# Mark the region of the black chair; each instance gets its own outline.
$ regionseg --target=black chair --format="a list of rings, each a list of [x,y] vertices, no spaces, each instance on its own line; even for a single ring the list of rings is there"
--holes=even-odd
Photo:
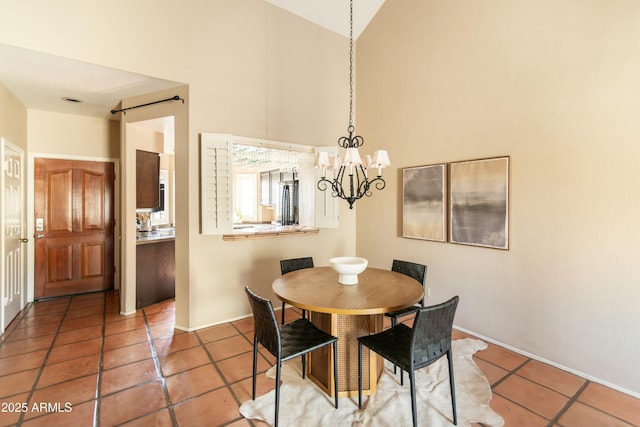
[[[401,273],[413,278],[422,284],[424,288],[427,272],[427,267],[426,265],[405,261],[397,260],[393,260],[392,265],[392,271]],[[397,326],[398,318],[410,315],[415,314],[420,307],[424,307],[424,296],[418,303],[413,305],[393,312],[385,313],[386,316],[391,318],[391,326]],[[403,374],[401,370],[401,384],[403,384]],[[395,364],[394,366],[394,374],[397,372]]]
[[[275,416],[274,427],[278,424],[281,367],[283,362],[294,358],[302,355],[302,377],[305,378],[306,372],[306,354],[310,352],[330,344],[333,346],[335,408],[338,408],[337,338],[317,328],[307,318],[301,318],[280,327],[277,322],[271,301],[256,295],[247,285],[245,289],[249,299],[253,314],[254,324],[253,359],[252,384],[252,401],[256,396],[256,383],[258,348],[258,342],[276,358],[276,377]]]
[[[364,345],[409,373],[410,380],[413,427],[417,426],[416,396],[415,389],[415,370],[428,366],[445,355],[447,355],[453,414],[453,421],[457,426],[453,365],[451,346],[452,325],[459,298],[456,296],[441,304],[418,309],[412,329],[402,323],[384,331],[376,334],[358,338],[358,407],[362,406],[362,346]]]
[[[427,266],[411,262],[397,260],[393,260],[392,265],[392,271],[401,273],[413,278],[422,284],[424,288],[427,272]],[[424,307],[424,296],[417,304],[389,313],[385,313],[386,316],[391,318],[392,327],[397,324],[398,318],[406,316],[417,312],[420,307]]]
[[[313,258],[311,257],[303,257],[305,258],[286,259],[280,261],[281,270],[281,274],[283,275],[293,271],[314,267]],[[282,312],[281,310],[282,323],[284,326],[285,320],[285,304],[286,303],[282,302]],[[302,317],[305,318],[305,310],[302,310]]]

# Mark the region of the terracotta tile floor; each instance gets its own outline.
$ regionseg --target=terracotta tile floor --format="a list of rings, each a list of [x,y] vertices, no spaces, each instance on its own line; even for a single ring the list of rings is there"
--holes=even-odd
[[[0,426],[173,426],[253,426],[263,424],[243,419],[237,410],[242,402],[251,397],[252,318],[244,319],[188,333],[173,330],[174,303],[169,301],[145,308],[130,316],[119,316],[117,292],[106,292],[56,299],[30,304],[12,323],[0,339]],[[640,400],[490,344],[488,348],[476,354],[474,358],[491,383],[494,393],[491,406],[504,417],[507,427],[547,426],[554,427],[640,426]],[[266,393],[275,386],[262,375],[258,379],[258,394]],[[264,354],[257,367],[262,373],[272,365],[273,358]],[[300,315],[289,309],[286,316],[292,320]],[[454,339],[466,336],[456,330]]]

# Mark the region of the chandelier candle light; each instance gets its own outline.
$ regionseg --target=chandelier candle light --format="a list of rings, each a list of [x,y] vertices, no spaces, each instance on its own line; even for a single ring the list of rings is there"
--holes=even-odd
[[[354,134],[355,130],[353,123],[353,0],[350,0],[350,42],[349,59],[350,71],[349,76],[350,92],[348,136],[339,137],[338,145],[346,150],[342,158],[330,156],[328,152],[317,152],[315,159],[315,167],[322,169],[322,175],[317,184],[318,190],[325,191],[331,187],[333,197],[340,197],[348,202],[351,210],[354,202],[364,196],[371,196],[371,186],[374,185],[376,189],[381,190],[387,185],[382,177],[382,169],[390,165],[389,157],[386,150],[376,150],[372,156],[366,154],[363,161],[358,150],[364,143],[363,137]],[[377,176],[370,180],[368,176],[368,169],[377,169]],[[332,180],[326,178],[327,170],[335,172]],[[344,176],[348,174],[348,179]]]

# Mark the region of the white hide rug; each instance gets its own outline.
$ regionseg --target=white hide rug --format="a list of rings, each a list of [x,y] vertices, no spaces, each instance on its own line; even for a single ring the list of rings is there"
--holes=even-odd
[[[302,379],[300,358],[283,363],[279,418],[279,426],[323,427],[328,426],[404,427],[412,425],[411,402],[408,375],[404,373],[404,386],[400,385],[399,373],[393,376],[393,366],[385,360],[385,369],[379,381],[377,392],[372,396],[363,396],[362,410],[357,408],[357,396],[340,398],[338,410],[334,408],[334,400],[327,395],[308,379]],[[484,341],[468,338],[453,341],[454,376],[457,408],[458,426],[469,427],[473,421],[487,426],[500,427],[504,425],[503,418],[488,406],[493,394],[488,381],[472,358],[474,353],[487,347]],[[446,355],[430,366],[416,371],[416,392],[418,425],[434,427],[453,426],[447,359]],[[253,400],[248,400],[241,405],[240,412],[245,418],[259,419],[273,426],[275,405],[275,389]],[[266,372],[267,377],[275,379],[275,366]]]

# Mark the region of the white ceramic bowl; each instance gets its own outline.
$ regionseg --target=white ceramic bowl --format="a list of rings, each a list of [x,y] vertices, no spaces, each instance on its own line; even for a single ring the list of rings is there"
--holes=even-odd
[[[331,266],[339,275],[338,282],[344,285],[354,285],[358,283],[358,275],[365,270],[368,264],[368,260],[360,257],[337,257],[329,260]]]

